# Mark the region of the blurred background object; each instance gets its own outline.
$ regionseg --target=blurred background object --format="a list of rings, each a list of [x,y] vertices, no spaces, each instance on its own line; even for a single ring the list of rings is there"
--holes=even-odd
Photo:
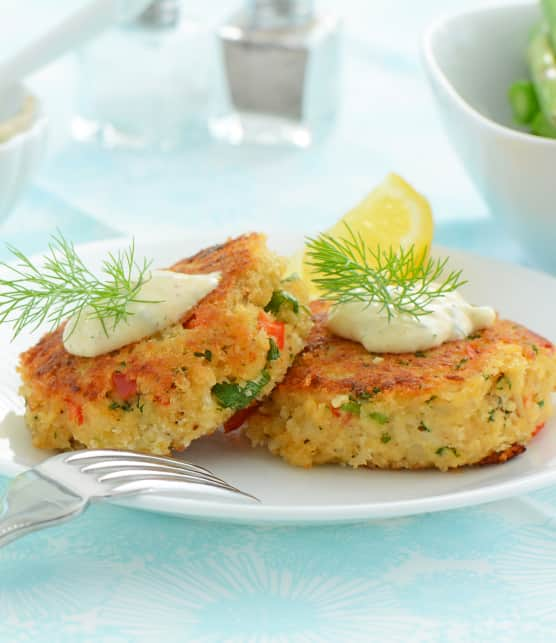
[[[7,215],[39,167],[45,149],[47,122],[40,100],[21,85],[20,81],[86,40],[93,37],[112,23],[114,19],[133,14],[133,10],[142,10],[145,0],[90,0],[66,14],[58,21],[45,25],[38,31],[17,29],[25,26],[17,19],[20,14],[16,7],[3,6],[2,24],[3,48],[0,60],[0,220]]]
[[[74,118],[73,131],[78,140],[96,139],[109,146],[120,145],[135,147],[158,147],[165,149],[176,147],[206,126],[210,61],[210,43],[208,34],[194,17],[186,14],[183,3],[178,0],[154,0],[139,15],[119,21],[79,51],[78,115]]]
[[[556,140],[531,134],[514,122],[507,96],[509,87],[518,79],[528,78],[527,51],[532,45],[536,52],[537,31],[533,31],[541,16],[539,3],[494,6],[466,11],[435,22],[424,37],[424,58],[434,92],[449,135],[468,173],[490,209],[500,231],[508,231],[522,245],[537,266],[556,273],[556,218],[555,214],[556,182],[554,175],[556,164]],[[548,110],[545,119],[551,118]]]
[[[5,218],[21,194],[33,178],[42,159],[46,141],[47,124],[40,101],[25,87],[18,83],[0,89],[0,221]]]
[[[244,9],[231,17],[218,31],[222,63],[220,91],[216,91],[215,113],[211,122],[211,130],[216,137],[232,143],[291,144],[306,147],[326,133],[333,124],[339,103],[340,47],[340,20],[332,14],[320,14],[315,9],[313,0],[247,0]]]
[[[13,241],[27,251],[40,249],[39,229],[43,238],[58,227],[77,242],[120,234],[163,238],[182,234],[185,225],[207,233],[231,234],[240,230],[296,226],[310,232],[328,228],[391,170],[401,174],[429,198],[437,221],[435,242],[534,264],[538,257],[526,253],[504,224],[493,218],[451,148],[442,129],[419,60],[419,37],[428,23],[443,12],[485,4],[486,0],[405,0],[395,4],[387,0],[346,0],[340,7],[336,0],[319,0],[315,7],[316,19],[341,11],[341,43],[342,73],[335,77],[339,85],[335,115],[305,149],[295,145],[229,145],[227,139],[210,137],[207,113],[199,118],[206,100],[211,116],[244,115],[228,102],[228,77],[221,34],[239,14],[256,7],[237,0],[221,0],[217,3],[180,1],[180,18],[161,30],[139,20],[132,20],[154,0],[103,0],[105,7],[134,7],[134,15],[115,15],[95,41],[79,42],[79,48],[32,74],[27,82],[49,120],[48,159],[12,214],[0,228],[0,239]],[[18,51],[90,4],[90,0],[2,0],[0,28],[0,66]],[[87,117],[93,141],[107,142],[103,130],[125,133],[119,142],[134,143],[145,105],[157,106],[152,92],[161,68],[166,79],[158,105],[161,114],[178,112],[177,120],[159,123],[163,134],[152,143],[137,146],[82,143],[71,134],[77,117]],[[172,42],[170,48],[183,46],[187,60],[172,58],[169,65],[147,67],[144,57],[132,66],[134,46],[144,53],[145,33],[157,43]],[[122,59],[99,47],[105,85],[93,86],[95,62],[88,67],[84,60],[105,38],[119,40],[127,53]],[[120,101],[102,103],[97,100],[116,78],[116,97],[137,91],[127,114]],[[173,97],[183,95],[191,90],[189,101],[176,112]],[[183,116],[183,128],[177,138],[164,142]],[[184,85],[175,82],[169,69],[183,69]],[[167,51],[162,43],[151,52],[153,60]],[[180,24],[191,37],[180,42]],[[150,71],[142,79],[140,67]],[[308,97],[315,95],[304,85]]]

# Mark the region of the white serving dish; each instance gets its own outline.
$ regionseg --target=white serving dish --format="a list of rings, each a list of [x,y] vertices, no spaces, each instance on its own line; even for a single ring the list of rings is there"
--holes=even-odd
[[[19,197],[35,175],[44,155],[47,136],[47,118],[42,112],[40,103],[37,98],[37,105],[36,112],[29,127],[0,144],[0,222],[10,212]],[[17,114],[21,107],[23,101],[29,92],[23,85],[18,84],[0,92],[0,123]]]
[[[514,125],[507,97],[508,89],[512,82],[528,77],[525,56],[530,29],[540,17],[538,2],[523,4],[506,4],[470,10],[439,19],[430,26],[424,35],[422,48],[425,67],[449,135],[471,178],[501,225],[507,226],[539,265],[556,273],[556,141],[531,135]]]

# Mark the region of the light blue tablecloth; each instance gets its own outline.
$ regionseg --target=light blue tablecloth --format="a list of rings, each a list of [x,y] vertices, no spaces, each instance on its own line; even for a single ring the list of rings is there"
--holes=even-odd
[[[556,637],[556,541],[555,536],[556,488],[525,497],[470,509],[351,526],[256,528],[166,517],[109,506],[97,506],[67,525],[30,536],[0,551],[0,641],[202,641],[207,642],[372,641],[553,641]],[[340,4],[346,17],[344,104],[339,124],[329,140],[309,151],[236,149],[217,145],[201,134],[187,150],[167,155],[140,156],[66,142],[48,162],[33,187],[0,230],[0,238],[31,252],[44,249],[48,234],[59,228],[77,243],[130,233],[140,236],[169,236],[193,226],[206,228],[208,240],[215,229],[256,228],[272,221],[309,230],[325,227],[393,168],[428,195],[436,213],[438,242],[524,263],[531,261],[489,216],[448,145],[426,85],[418,56],[418,36],[425,23],[439,11],[471,4],[461,0],[347,1]],[[67,60],[52,68],[37,81],[45,99],[54,107],[69,64]]]

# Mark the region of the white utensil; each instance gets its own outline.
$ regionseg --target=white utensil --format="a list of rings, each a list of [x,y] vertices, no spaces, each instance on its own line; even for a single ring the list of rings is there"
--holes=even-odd
[[[0,505],[0,547],[25,534],[56,525],[82,513],[91,502],[145,493],[175,493],[187,496],[197,489],[206,492],[216,491],[226,494],[237,495],[257,502],[256,498],[230,485],[203,467],[175,459],[117,450],[84,450],[71,453],[63,453],[53,456],[34,468],[16,477],[9,485],[6,495]]]
[[[15,52],[7,59],[0,63],[0,89],[10,86],[70,50],[79,46],[86,40],[92,37],[118,20],[127,20],[141,13],[149,4],[152,0],[94,0],[67,15],[49,31],[43,34],[21,49]],[[9,16],[2,16],[2,30],[10,31]]]
[[[28,92],[20,82],[24,78],[66,52],[78,46],[118,20],[129,20],[143,11],[152,0],[93,0],[64,17],[58,24],[13,53],[0,63],[0,122],[7,121],[18,113]],[[44,155],[47,135],[47,118],[42,112],[38,98],[36,112],[28,127],[0,144],[0,221],[7,215],[36,172]],[[11,29],[9,14],[2,16],[2,32],[9,33]]]

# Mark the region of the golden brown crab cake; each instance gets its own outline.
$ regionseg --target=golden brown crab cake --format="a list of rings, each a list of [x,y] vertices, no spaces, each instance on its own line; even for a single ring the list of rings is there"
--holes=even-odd
[[[305,349],[297,358],[283,381],[248,420],[246,434],[254,445],[263,445],[292,464],[305,467],[325,463],[341,463],[355,467],[368,466],[389,469],[418,469],[435,467],[442,470],[481,463],[502,462],[521,452],[552,412],[551,395],[556,386],[556,359],[553,344],[513,321],[497,320],[492,327],[475,333],[464,340],[448,342],[436,348],[409,354],[370,354],[359,344],[333,335],[326,328],[328,304],[318,300],[312,304],[314,324]]]
[[[94,359],[71,355],[64,348],[61,328],[44,336],[37,345],[22,354],[19,369],[23,382],[20,393],[26,398],[26,419],[36,447],[66,449],[83,445],[90,448],[118,448],[162,454],[186,448],[193,439],[211,433],[238,411],[267,395],[284,376],[297,353],[303,348],[311,323],[305,304],[306,294],[301,281],[281,282],[284,260],[268,250],[263,235],[253,233],[236,238],[222,245],[211,247],[175,264],[171,269],[183,273],[221,272],[220,284],[179,322],[154,335]]]

